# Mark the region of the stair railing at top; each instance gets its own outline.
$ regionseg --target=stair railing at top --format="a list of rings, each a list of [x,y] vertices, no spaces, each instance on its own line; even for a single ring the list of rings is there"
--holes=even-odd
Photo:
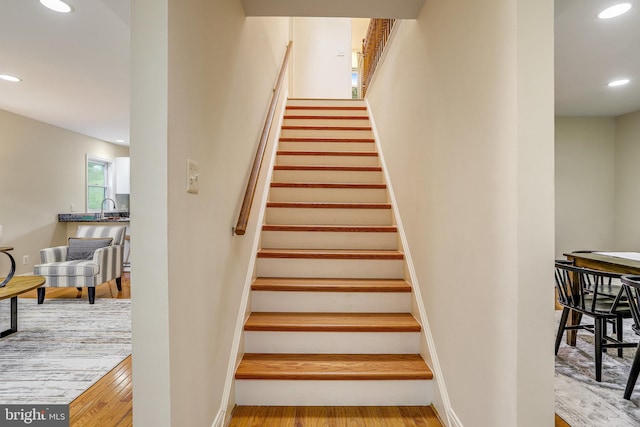
[[[363,41],[363,57],[364,57],[362,73],[362,97],[364,97],[375,71],[391,32],[397,19],[371,19],[367,32],[366,38]]]
[[[273,91],[272,99],[268,110],[267,115],[252,167],[237,223],[232,232],[237,235],[244,235],[246,230],[259,175],[269,135],[272,125],[278,100],[288,65],[292,42],[290,41],[287,46],[286,51],[277,81],[276,85]]]

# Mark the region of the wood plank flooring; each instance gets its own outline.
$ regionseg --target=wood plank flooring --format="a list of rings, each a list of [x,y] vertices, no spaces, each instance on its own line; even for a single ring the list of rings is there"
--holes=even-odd
[[[283,407],[237,406],[234,411],[229,427],[309,427],[313,426],[334,427],[402,427],[406,426],[441,427],[442,425],[431,407],[401,407],[395,406],[381,407]]]
[[[256,406],[237,406],[234,410],[228,427],[369,427],[443,427],[432,407],[400,407],[394,406],[386,407],[278,407]],[[555,419],[555,427],[572,427],[556,414]]]
[[[127,427],[133,425],[132,414],[132,391],[131,356],[129,356],[85,392],[73,401],[70,405],[70,427]]]
[[[118,292],[115,280],[98,286],[96,289],[96,298],[105,298],[130,299],[130,280],[129,273],[125,273],[122,279],[122,293]],[[51,288],[49,286],[46,290],[46,295],[45,299],[56,298],[80,298],[88,301],[88,297],[86,289],[81,292],[72,287]],[[21,298],[37,298],[37,294],[36,290],[34,290],[20,295]]]
[[[408,426],[441,427],[440,423],[431,407],[236,407],[229,427],[241,427],[276,426],[281,427],[334,426],[367,427],[372,426],[399,427]],[[132,412],[131,355],[70,404],[70,427],[127,427],[133,425]],[[98,286],[96,292],[96,298],[130,298],[130,279],[127,273],[122,280],[123,291],[118,293],[115,282]],[[86,291],[81,293],[74,288],[48,288],[46,298],[78,298],[87,299]],[[572,427],[556,415],[555,420],[555,427]],[[37,298],[36,291],[20,295],[21,298]],[[398,414],[404,415],[399,419]]]
[[[564,421],[561,417],[556,414],[555,417],[555,427],[571,427],[569,424]]]

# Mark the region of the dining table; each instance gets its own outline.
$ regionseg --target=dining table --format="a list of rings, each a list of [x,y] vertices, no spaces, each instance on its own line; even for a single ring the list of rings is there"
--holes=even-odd
[[[576,266],[596,270],[625,274],[640,275],[640,252],[602,251],[574,251],[563,255]],[[576,342],[576,330],[567,331],[566,342],[570,345],[575,346]],[[568,320],[568,325],[576,325],[579,321],[579,317],[578,313],[572,313]]]

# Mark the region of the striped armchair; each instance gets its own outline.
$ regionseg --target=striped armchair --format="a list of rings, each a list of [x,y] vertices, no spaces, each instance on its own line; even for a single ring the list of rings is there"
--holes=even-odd
[[[126,227],[122,226],[79,226],[77,232],[78,242],[92,242],[112,238],[110,245],[98,248],[94,251],[84,248],[85,252],[89,251],[86,259],[74,259],[75,249],[70,250],[68,245],[44,249],[40,250],[41,264],[34,266],[34,274],[45,277],[46,281],[43,287],[38,288],[38,304],[43,304],[47,287],[77,287],[80,291],[85,286],[88,292],[89,304],[94,304],[96,286],[109,281],[115,279],[118,291],[122,291],[121,280],[123,268],[123,258]]]

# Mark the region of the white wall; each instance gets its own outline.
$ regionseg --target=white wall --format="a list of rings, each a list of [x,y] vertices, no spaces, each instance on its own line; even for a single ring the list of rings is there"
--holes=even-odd
[[[640,111],[615,118],[616,146],[615,166],[616,220],[616,249],[626,251],[640,251],[640,222],[638,218],[640,214],[640,169],[638,165],[640,161]]]
[[[235,223],[272,92],[288,40],[289,24],[287,18],[246,18],[239,0],[176,0],[143,0],[133,2],[133,107],[131,148],[132,190],[137,196],[132,201],[132,266],[133,334],[134,424],[144,426],[210,426],[220,408],[236,319],[251,253],[252,236],[258,226],[253,215],[245,237],[232,236],[231,228]],[[186,158],[198,161],[200,169],[200,192],[196,195],[186,193]],[[154,208],[154,215],[141,215],[148,208]]]
[[[442,417],[457,417],[464,426],[482,427],[519,426],[553,426],[553,287],[550,281],[553,263],[553,2],[477,2],[450,0],[426,2],[417,21],[403,21],[391,44],[387,56],[367,96],[375,118],[409,244],[452,408],[439,408]]]
[[[84,211],[86,196],[86,154],[112,159],[118,156],[128,156],[128,148],[98,140],[5,111],[0,110],[0,223],[3,227],[2,244],[14,247],[13,255],[17,264],[16,274],[30,273],[40,259],[39,251],[43,248],[64,244],[66,237],[66,224],[57,222],[57,213],[69,212],[70,204],[74,204],[77,211]],[[8,257],[2,256],[0,260],[0,276],[5,275],[9,267]],[[30,264],[22,265],[23,255],[29,255]]]
[[[618,117],[556,117],[556,257],[560,258],[566,252],[576,250],[605,250],[640,251],[640,227],[637,220],[640,196],[637,184],[640,179],[637,161],[640,157],[640,110]]]
[[[131,68],[132,72],[130,150],[130,184],[132,193],[138,193],[138,197],[131,199],[131,265],[135,267],[131,270],[132,328],[132,355],[133,393],[137,396],[133,400],[133,418],[136,425],[146,425],[162,427],[172,425],[172,410],[170,392],[170,356],[168,275],[170,259],[168,245],[168,171],[167,167],[168,91],[168,0],[138,0],[131,3]]]
[[[555,123],[556,231],[555,255],[557,259],[563,258],[564,253],[576,250],[611,250],[616,247],[615,230],[616,194],[616,120],[610,117],[556,117]]]
[[[292,77],[291,97],[303,98],[351,98],[351,18],[293,18],[293,40]],[[338,50],[342,50],[344,55],[338,56]]]

